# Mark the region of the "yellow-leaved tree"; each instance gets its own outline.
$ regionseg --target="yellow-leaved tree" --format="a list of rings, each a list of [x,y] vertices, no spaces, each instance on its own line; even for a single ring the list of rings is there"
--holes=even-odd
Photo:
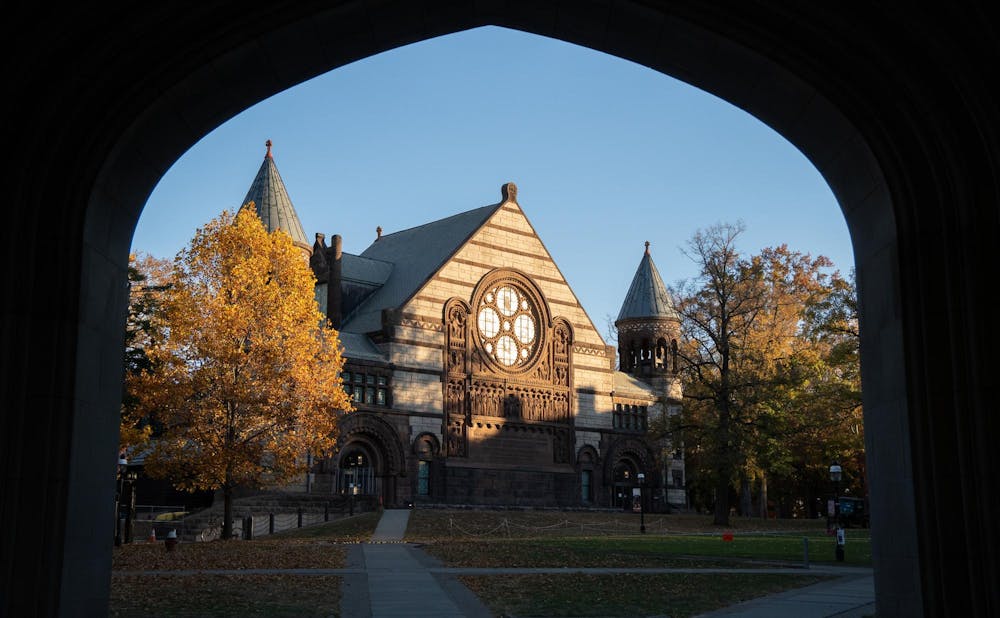
[[[164,292],[159,313],[163,337],[147,349],[150,370],[128,376],[128,390],[136,397],[141,411],[153,419],[159,430],[145,464],[149,475],[169,479],[177,488],[188,490],[222,490],[224,501],[223,539],[232,538],[232,491],[241,484],[259,487],[280,485],[305,472],[306,454],[329,456],[336,442],[338,418],[352,408],[339,380],[343,362],[338,335],[319,310],[314,294],[315,279],[301,252],[282,230],[268,234],[250,203],[233,216],[227,211],[198,230],[191,242],[175,259],[171,284]]]

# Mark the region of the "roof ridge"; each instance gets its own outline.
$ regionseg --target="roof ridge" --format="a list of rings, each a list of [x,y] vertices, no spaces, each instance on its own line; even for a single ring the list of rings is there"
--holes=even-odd
[[[491,208],[499,208],[506,202],[502,202],[486,205],[466,210],[421,224],[379,236],[378,240],[380,241],[395,235],[410,231],[417,230],[425,227],[443,222],[453,218],[469,214],[476,211]],[[372,260],[377,258],[368,258]]]

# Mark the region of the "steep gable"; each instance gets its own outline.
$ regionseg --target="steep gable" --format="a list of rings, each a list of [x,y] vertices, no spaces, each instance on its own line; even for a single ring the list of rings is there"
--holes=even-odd
[[[505,188],[505,200],[495,207],[483,222],[425,284],[419,288],[402,310],[407,313],[441,320],[442,303],[455,296],[468,300],[475,286],[486,273],[497,268],[511,268],[523,272],[536,282],[544,293],[552,315],[565,317],[573,326],[576,342],[593,348],[595,354],[604,350],[606,344],[516,200],[516,188],[510,182]]]
[[[450,217],[398,232],[382,236],[362,253],[361,257],[392,264],[392,268],[383,284],[353,311],[346,319],[342,329],[347,332],[365,333],[379,330],[382,326],[381,321],[382,311],[403,306],[481,226],[501,205],[495,204],[457,214]]]

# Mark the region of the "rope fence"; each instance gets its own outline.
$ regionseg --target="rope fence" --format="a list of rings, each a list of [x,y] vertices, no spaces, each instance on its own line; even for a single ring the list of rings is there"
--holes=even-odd
[[[636,522],[628,522],[617,520],[611,520],[600,522],[576,522],[566,519],[547,525],[527,525],[513,521],[505,517],[501,519],[497,525],[487,530],[472,530],[461,525],[453,517],[449,517],[448,524],[449,532],[452,536],[459,535],[475,538],[483,538],[501,536],[510,538],[513,529],[517,533],[534,534],[551,533],[573,529],[585,533],[612,535],[620,535],[624,533],[638,533]],[[715,536],[723,532],[696,532],[671,529],[667,518],[658,517],[647,520],[645,524],[648,533],[681,536]],[[788,529],[779,531],[771,530],[739,530],[740,535],[767,536],[785,536],[804,533],[809,531]],[[728,528],[726,532],[733,533]]]

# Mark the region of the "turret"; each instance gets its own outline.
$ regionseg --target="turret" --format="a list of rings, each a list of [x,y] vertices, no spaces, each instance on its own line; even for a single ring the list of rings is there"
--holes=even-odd
[[[678,372],[677,355],[677,344],[680,334],[680,318],[665,286],[651,257],[647,240],[644,253],[615,323],[618,334],[620,370],[652,384],[656,378],[673,382],[672,378]]]

